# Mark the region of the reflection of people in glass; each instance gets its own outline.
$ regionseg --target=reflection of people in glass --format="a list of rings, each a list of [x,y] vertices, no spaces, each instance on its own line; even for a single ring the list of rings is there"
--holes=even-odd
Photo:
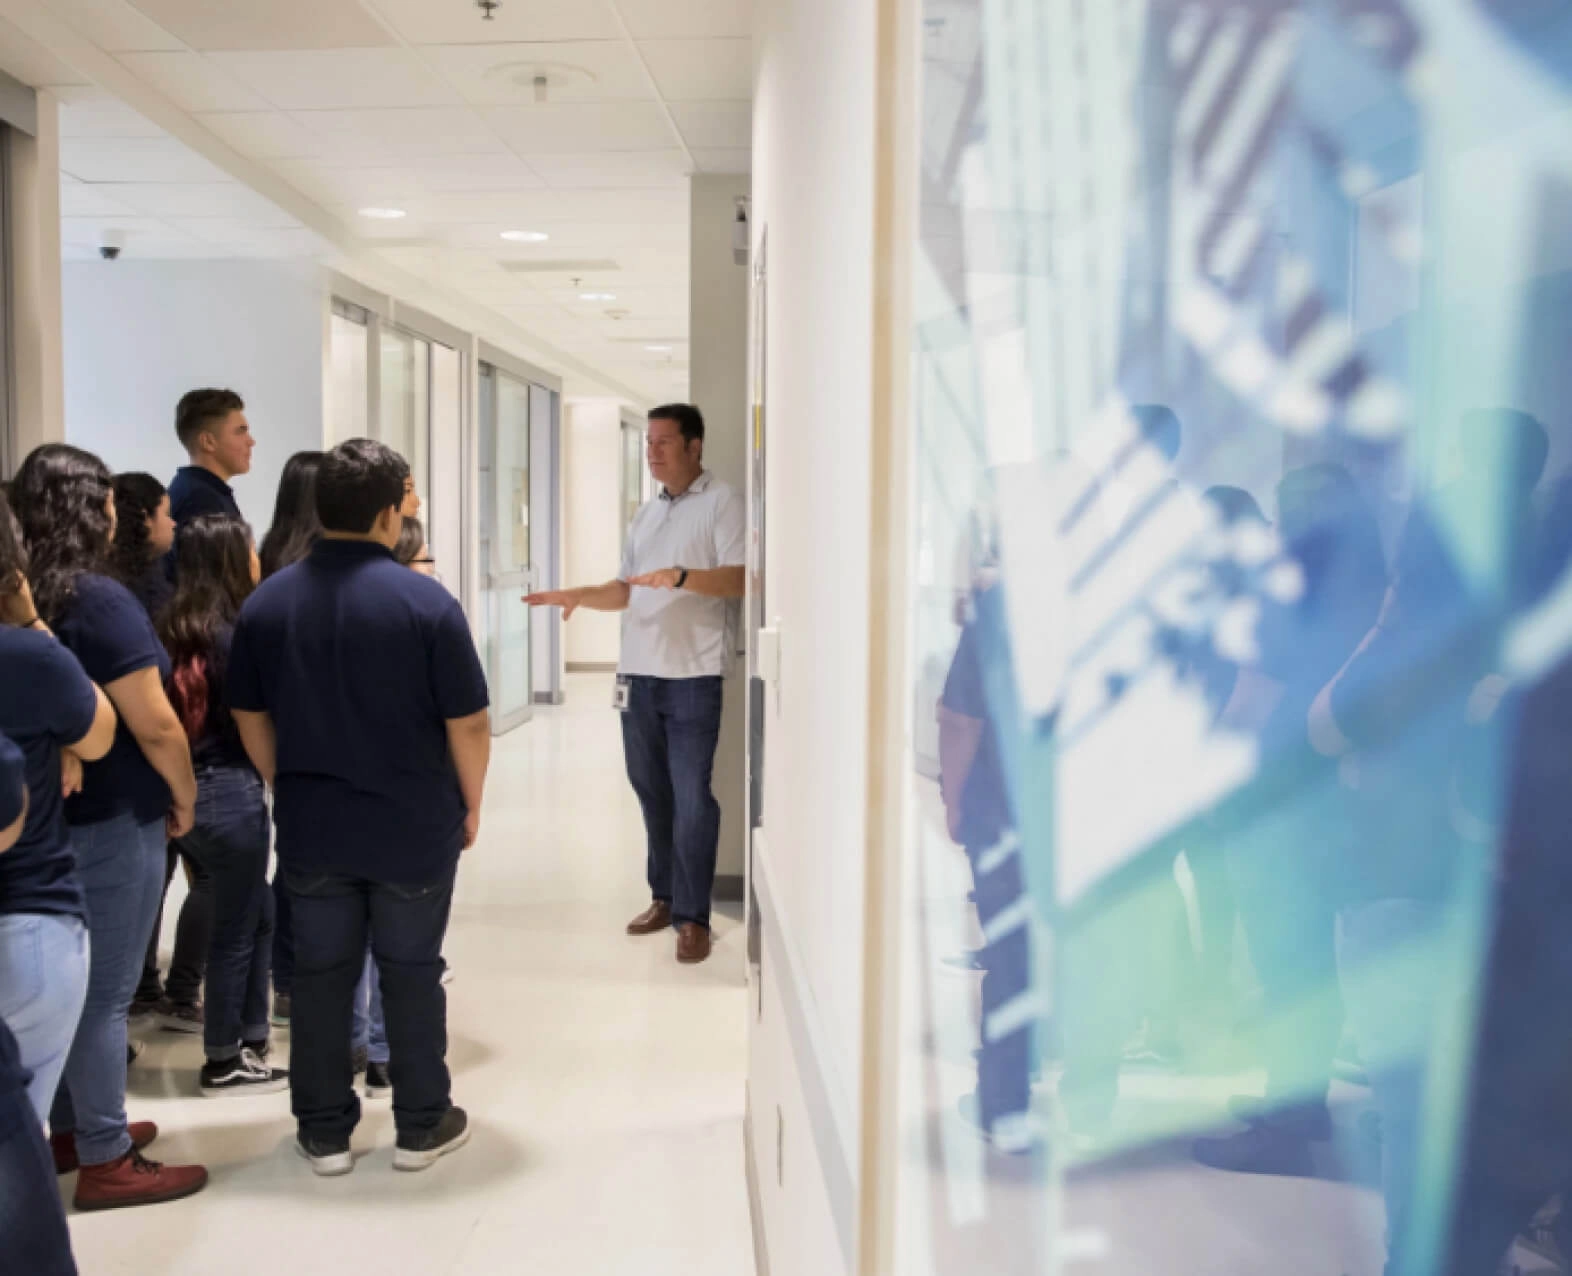
[[[1346,660],[1375,619],[1387,583],[1378,526],[1346,470],[1335,465],[1317,465],[1290,472],[1278,486],[1279,528],[1285,551],[1303,575],[1303,591],[1293,604],[1266,604],[1258,632],[1259,661],[1238,684],[1230,713],[1245,699],[1257,704],[1248,716],[1258,718],[1262,776],[1280,795],[1256,819],[1229,836],[1229,863],[1240,917],[1264,1001],[1260,1036],[1268,1075],[1264,1101],[1236,1100],[1232,1110],[1248,1123],[1244,1133],[1197,1143],[1197,1159],[1216,1168],[1247,1172],[1309,1174],[1310,1142],[1332,1134],[1326,1099],[1342,1023],[1334,953],[1335,907],[1325,862],[1349,836],[1349,812],[1328,769],[1310,758],[1305,717],[1316,693]]]
[[[1342,772],[1359,800],[1359,844],[1337,859],[1338,965],[1349,1018],[1368,1066],[1381,1129],[1390,1272],[1405,1272],[1419,1186],[1425,1077],[1436,1052],[1436,1033],[1446,999],[1463,994],[1462,981],[1474,964],[1453,970],[1445,905],[1458,889],[1464,854],[1473,842],[1482,857],[1488,811],[1469,810],[1459,781],[1494,773],[1497,729],[1469,703],[1492,675],[1500,604],[1510,607],[1525,596],[1533,543],[1531,498],[1545,468],[1550,443],[1542,425],[1523,412],[1473,412],[1463,417],[1458,475],[1413,510],[1403,535],[1392,582],[1378,620],[1347,664],[1316,698],[1308,723],[1317,750],[1343,759]],[[1507,536],[1491,577],[1507,586],[1497,598],[1475,587],[1465,571],[1446,514],[1460,511],[1493,513]]]

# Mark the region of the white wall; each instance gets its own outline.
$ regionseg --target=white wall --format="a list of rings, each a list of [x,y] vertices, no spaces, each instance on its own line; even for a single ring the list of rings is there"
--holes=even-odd
[[[257,443],[252,472],[234,482],[238,502],[259,537],[267,530],[283,464],[294,451],[323,447],[323,316],[326,282],[316,269],[292,263],[243,261],[121,261],[66,262],[63,268],[63,327],[66,439],[98,454],[116,471],[145,470],[167,483],[185,459],[174,432],[174,409],[183,392],[199,386],[231,387],[242,396]]]
[[[737,198],[749,196],[752,183],[747,175],[704,175],[691,178],[690,257],[690,396],[706,418],[705,467],[740,493],[746,493],[749,456],[748,401],[748,323],[749,267],[735,262],[732,234]],[[736,660],[725,689],[724,711],[712,786],[723,811],[717,870],[720,876],[741,877],[745,868],[747,828],[746,721],[747,680],[745,660]]]
[[[602,583],[617,576],[621,558],[620,499],[621,467],[621,407],[616,399],[570,399],[565,402],[563,431],[563,582],[570,587]],[[620,650],[620,616],[581,610],[565,626],[565,661],[570,665],[612,665],[618,661]]]
[[[755,1037],[750,1089],[765,1238],[775,1276],[814,1276],[846,1270],[857,1151],[867,753],[870,465],[875,43],[875,6],[834,0],[782,0],[757,7],[758,70],[754,123],[754,234],[767,234],[767,598],[781,631],[782,682],[766,716],[764,826],[756,873],[767,880],[776,934],[765,936],[763,986],[799,1003],[798,1027],[772,1022],[770,997]],[[780,1180],[769,1162],[777,1110],[784,1116],[787,1170]]]

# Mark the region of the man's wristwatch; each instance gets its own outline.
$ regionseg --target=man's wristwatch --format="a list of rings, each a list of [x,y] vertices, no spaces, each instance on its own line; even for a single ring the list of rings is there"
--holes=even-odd
[[[688,569],[678,567],[678,573],[679,573],[675,588],[679,590],[684,589],[690,573]]]

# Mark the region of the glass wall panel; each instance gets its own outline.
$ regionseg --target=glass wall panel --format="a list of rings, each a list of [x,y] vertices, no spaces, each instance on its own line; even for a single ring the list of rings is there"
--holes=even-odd
[[[481,545],[488,638],[486,657],[493,702],[493,728],[501,732],[529,719],[533,700],[530,637],[531,612],[522,600],[532,585],[530,515],[530,386],[488,365],[482,369]]]
[[[423,505],[430,499],[431,342],[385,325],[379,329],[380,426],[379,439],[408,459]]]
[[[366,319],[343,313],[335,307],[330,320],[330,352],[327,394],[328,440],[331,446],[353,438],[368,436],[369,428],[369,330]]]
[[[622,430],[621,486],[622,497],[621,520],[622,538],[624,542],[634,517],[646,499],[649,472],[646,460],[646,431],[641,427],[623,425]]]
[[[1463,1274],[1558,1270],[1572,1223],[1559,1209],[1572,1160],[1572,1039],[1565,901],[1572,899],[1572,578],[1572,9],[1506,0],[924,0],[922,209],[911,342],[917,452],[911,570],[915,772],[904,873],[898,1264],[902,1276],[1052,1272]]]

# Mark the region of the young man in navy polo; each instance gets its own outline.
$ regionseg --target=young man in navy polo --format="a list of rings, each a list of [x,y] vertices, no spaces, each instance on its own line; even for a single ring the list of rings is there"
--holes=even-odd
[[[380,443],[355,439],[330,452],[318,475],[317,503],[324,534],[307,559],[269,578],[246,603],[236,629],[228,673],[228,695],[248,753],[276,794],[277,849],[295,926],[291,1082],[299,1150],[323,1176],[351,1172],[350,1138],[361,1114],[351,1063],[351,1006],[369,935],[379,970],[390,1046],[398,1169],[419,1170],[468,1141],[467,1116],[451,1102],[441,955],[458,859],[476,840],[490,745],[487,686],[463,611],[441,584],[397,564],[392,553],[402,527],[408,463]]]
[[[201,515],[224,515],[238,519],[242,516],[230,484],[235,477],[249,473],[255,444],[240,395],[229,389],[201,388],[184,394],[176,408],[176,434],[189,456],[189,464],[179,470],[169,485],[170,513],[177,526]]]

